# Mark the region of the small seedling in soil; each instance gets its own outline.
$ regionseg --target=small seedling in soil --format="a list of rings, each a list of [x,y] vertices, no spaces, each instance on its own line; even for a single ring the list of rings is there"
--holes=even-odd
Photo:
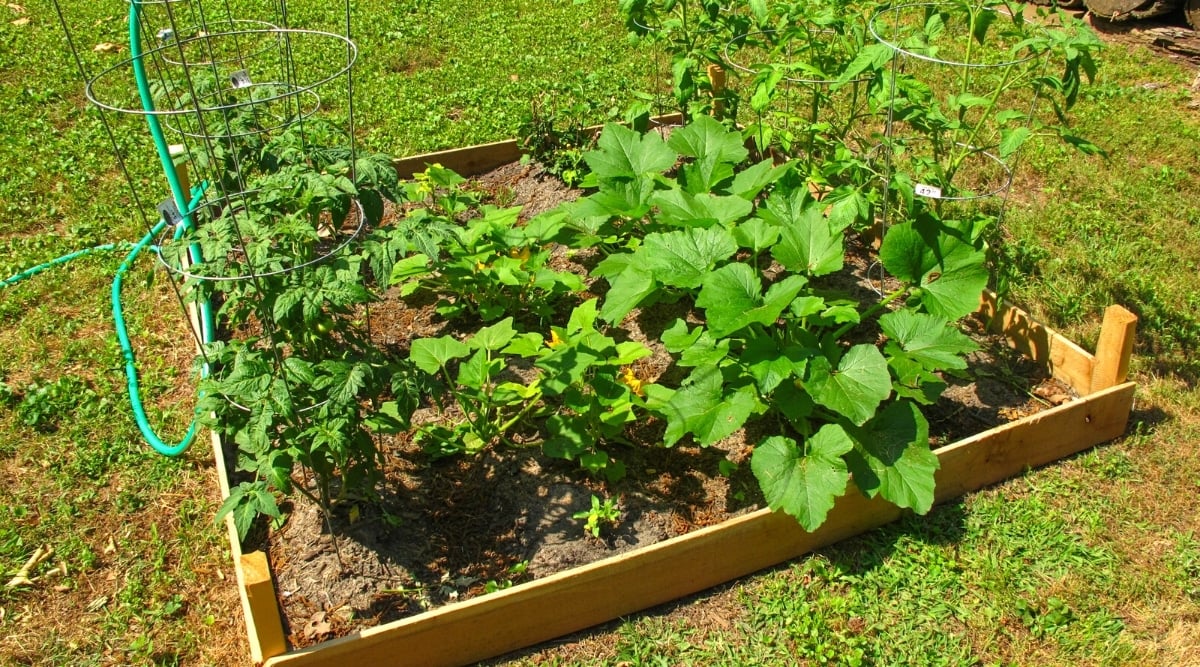
[[[615,504],[614,500],[610,498],[602,501],[594,494],[591,498],[591,505],[590,509],[577,512],[572,517],[576,519],[586,519],[584,531],[597,539],[601,537],[602,524],[609,524],[615,527],[620,517],[620,510]]]

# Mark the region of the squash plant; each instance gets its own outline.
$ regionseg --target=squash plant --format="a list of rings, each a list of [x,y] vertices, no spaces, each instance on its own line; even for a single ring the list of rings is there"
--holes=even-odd
[[[963,356],[976,346],[952,324],[974,310],[987,281],[984,220],[942,220],[929,207],[886,232],[879,259],[899,284],[891,293],[861,303],[846,298],[821,280],[843,268],[847,228],[858,222],[856,208],[834,209],[814,198],[802,173],[792,165],[744,164],[748,156],[739,134],[703,117],[666,139],[614,125],[606,126],[595,151],[586,155],[598,190],[570,207],[568,228],[583,244],[603,237],[608,254],[593,273],[610,284],[598,317],[617,327],[631,310],[665,299],[688,303],[698,326],[680,318],[664,332],[660,341],[688,373],[678,387],[644,384],[645,407],[666,419],[665,444],[671,446],[688,437],[705,447],[726,438],[753,420],[767,420],[774,435],[756,444],[751,466],[769,504],[794,516],[809,530],[819,526],[852,473],[860,491],[924,513],[931,506],[937,458],[929,450],[927,423],[917,406],[935,401],[943,386],[937,372],[965,367]]]

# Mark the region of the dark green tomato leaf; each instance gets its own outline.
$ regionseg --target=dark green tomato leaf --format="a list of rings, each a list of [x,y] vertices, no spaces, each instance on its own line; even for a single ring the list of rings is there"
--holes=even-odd
[[[1018,151],[1023,144],[1029,139],[1032,133],[1029,127],[1023,126],[1013,128],[1006,128],[1001,131],[1001,138],[998,149],[999,157],[1005,160]]]
[[[451,360],[467,357],[471,352],[471,348],[449,336],[443,336],[438,338],[426,338],[414,340],[411,345],[410,359],[419,369],[431,375],[435,375]]]
[[[961,369],[966,367],[965,355],[978,349],[977,345],[967,336],[953,327],[946,319],[925,313],[920,313],[909,310],[899,310],[881,316],[879,322],[882,330],[889,338],[897,342],[906,354],[930,371],[946,369]]]
[[[650,199],[651,203],[658,208],[659,214],[656,219],[663,224],[682,227],[710,227],[714,225],[729,227],[752,212],[753,208],[752,202],[737,196],[726,196],[714,195],[706,192],[695,195],[676,189],[655,192]]]
[[[289,381],[299,385],[310,385],[314,383],[316,379],[314,367],[312,363],[294,356],[290,356],[284,359],[284,367]]]
[[[989,28],[999,17],[999,12],[986,9],[972,9],[971,12],[973,21],[971,27],[972,36],[978,44],[984,45],[987,33]]]
[[[359,394],[366,386],[371,377],[371,368],[366,362],[350,362],[326,360],[316,366],[320,373],[313,384],[314,388],[325,389],[330,400],[337,404],[343,405],[355,402]]]
[[[584,159],[590,169],[602,179],[630,179],[643,174],[652,173],[660,173],[672,167],[678,156],[663,141],[657,133],[640,134],[617,123],[607,123],[603,129],[597,143],[597,149],[584,154]]]
[[[842,456],[853,449],[853,442],[843,428],[835,424],[827,424],[805,442],[806,451],[802,451],[795,441],[783,436],[773,436],[757,445],[751,459],[751,468],[771,509],[782,510],[793,517],[808,531],[816,530],[823,522],[838,497],[845,493],[848,479],[848,470]]]
[[[873,416],[880,403],[890,395],[892,384],[886,361],[880,351],[872,345],[861,344],[850,348],[843,357],[835,370],[826,357],[816,357],[808,365],[809,375],[805,388],[817,403],[844,416],[857,425],[863,424]]]
[[[894,226],[887,231],[880,250],[880,257],[887,271],[899,279],[921,288],[920,299],[925,311],[949,320],[956,320],[972,312],[978,307],[980,295],[987,285],[986,252],[967,240],[965,232],[951,223],[944,224],[930,220],[902,223]]]
[[[747,264],[733,263],[724,266],[706,276],[696,304],[706,310],[707,326],[712,336],[722,338],[751,324],[773,325],[783,311],[803,288],[807,281],[802,276],[790,276],[770,287],[764,297],[761,292],[762,287],[758,273]]]
[[[643,245],[637,252],[638,264],[649,269],[656,280],[668,286],[690,289],[699,288],[703,279],[717,264],[733,255],[738,247],[731,232],[719,227],[707,229],[694,228],[662,234],[654,233],[646,235]]]
[[[851,432],[857,446],[847,457],[857,485],[869,498],[878,494],[899,507],[910,508],[921,514],[928,512],[934,500],[935,481],[934,475],[940,464],[937,456],[930,451],[928,440],[928,424],[914,403],[907,401],[898,401],[890,404],[862,428]]]
[[[710,366],[695,369],[683,386],[673,394],[660,411],[666,415],[668,423],[663,442],[668,446],[674,445],[687,433],[693,434],[701,446],[709,446],[730,435],[740,428],[754,411],[760,406],[753,386],[731,387],[725,386],[721,371],[715,367]]]
[[[838,77],[833,87],[838,88],[874,70],[878,70],[884,67],[893,57],[893,50],[885,44],[873,44],[860,49],[858,54],[845,68]]]

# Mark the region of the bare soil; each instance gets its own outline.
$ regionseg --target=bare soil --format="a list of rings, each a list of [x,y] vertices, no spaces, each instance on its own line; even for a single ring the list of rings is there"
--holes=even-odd
[[[609,451],[627,465],[627,476],[615,485],[590,479],[574,463],[543,457],[534,432],[527,447],[488,450],[474,458],[431,459],[404,435],[382,442],[387,460],[381,505],[345,503],[335,508],[331,526],[315,505],[297,501],[283,527],[269,536],[269,550],[290,643],[301,647],[652,544],[759,508],[763,502],[747,462],[752,446],[763,434],[743,431],[711,447],[646,445]],[[1069,389],[972,323],[972,333],[983,349],[971,355],[967,372],[944,378],[949,387],[940,401],[926,410],[933,446],[943,445],[1073,398]],[[523,205],[528,216],[580,195],[532,167],[514,163],[477,178],[478,186],[506,205]],[[429,305],[389,299],[371,309],[372,335],[383,345],[406,348],[412,338],[440,335],[448,330]],[[616,498],[622,514],[616,526],[605,526],[600,539],[587,534],[574,514],[588,509],[592,496]],[[653,347],[664,326],[681,314],[658,307],[632,316],[631,336]],[[640,377],[655,379],[670,368],[668,355],[661,349],[636,369]],[[646,419],[628,435],[634,442],[660,443],[664,425]],[[863,245],[852,251],[849,263],[862,272],[870,263]],[[838,288],[865,289],[862,277],[848,276]],[[718,471],[723,459],[738,465],[727,477]]]

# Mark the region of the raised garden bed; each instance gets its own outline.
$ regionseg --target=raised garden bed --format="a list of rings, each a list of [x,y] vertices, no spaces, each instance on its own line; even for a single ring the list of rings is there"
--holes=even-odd
[[[244,554],[231,519],[227,521],[254,662],[267,664],[355,664],[386,660],[400,654],[415,665],[461,665],[524,647],[690,594],[778,563],[896,519],[904,511],[878,498],[871,500],[852,490],[838,500],[823,527],[808,533],[791,516],[761,510],[649,546],[504,590],[444,607],[293,652],[288,647],[267,555],[260,551]],[[940,448],[935,498],[942,502],[1114,438],[1124,431],[1132,404],[1134,384],[1125,382],[1133,339],[1135,318],[1119,306],[1108,310],[1095,356],[1019,312],[984,294],[979,315],[1011,344],[1082,397]],[[406,178],[433,162],[468,176],[517,160],[519,152],[516,142],[498,143],[408,158],[395,163]],[[216,437],[213,442],[224,495],[229,493],[222,444]]]

